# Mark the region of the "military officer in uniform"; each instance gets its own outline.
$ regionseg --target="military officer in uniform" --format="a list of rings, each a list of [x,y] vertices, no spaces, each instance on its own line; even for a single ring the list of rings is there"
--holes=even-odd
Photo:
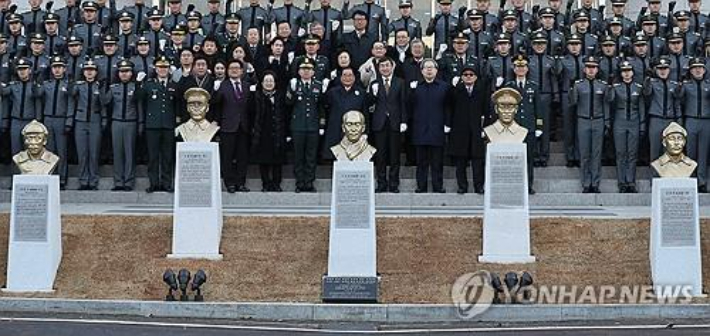
[[[151,186],[145,190],[149,193],[160,191],[172,192],[175,145],[174,136],[176,121],[176,111],[178,106],[177,83],[173,82],[169,77],[170,60],[161,55],[155,62],[156,77],[147,80],[138,86],[137,97],[145,112],[145,127],[148,155],[148,174]]]
[[[567,53],[562,58],[558,58],[557,72],[557,76],[559,80],[560,94],[560,102],[563,119],[562,127],[564,134],[565,156],[567,161],[566,166],[571,167],[579,166],[579,154],[577,138],[577,117],[576,110],[571,106],[569,90],[577,80],[583,79],[584,59],[582,52],[581,36],[577,34],[572,34],[566,39],[567,47]]]
[[[203,16],[201,24],[205,36],[212,35],[216,35],[223,32],[225,23],[225,17],[220,12],[220,0],[208,0],[208,7],[209,13]]]
[[[534,164],[537,154],[537,147],[536,139],[544,133],[542,129],[543,123],[541,111],[539,109],[540,105],[539,84],[531,80],[529,75],[528,58],[523,54],[518,54],[513,61],[515,77],[514,80],[507,82],[504,86],[517,90],[521,97],[518,111],[515,117],[518,124],[528,130],[527,134],[524,141],[527,145],[527,162],[529,194],[532,195],[536,193],[533,187],[534,179]]]
[[[98,79],[107,83],[106,89],[114,82],[117,76],[117,64],[124,58],[117,54],[117,44],[118,40],[115,36],[108,34],[103,37],[103,54],[95,57],[94,60],[98,67],[99,74],[98,75]]]
[[[43,113],[44,125],[49,129],[49,135],[47,139],[47,149],[58,155],[60,160],[58,167],[58,173],[60,176],[60,189],[66,188],[68,170],[67,159],[67,135],[65,132],[65,127],[68,111],[74,109],[74,100],[69,93],[71,83],[65,74],[66,70],[66,64],[61,56],[55,56],[51,58],[51,73],[52,77],[43,83],[40,93],[44,107]]]
[[[608,35],[612,37],[615,42],[616,48],[615,52],[615,56],[623,57],[627,55],[632,55],[632,50],[631,39],[627,36],[623,35],[624,33],[624,28],[622,24],[622,19],[618,17],[612,17],[608,22]]]
[[[667,56],[670,60],[670,79],[677,82],[681,82],[684,78],[689,68],[689,64],[691,57],[683,53],[684,47],[684,39],[682,34],[678,33],[670,33],[666,40],[668,44],[668,48],[669,52]]]
[[[307,57],[299,66],[299,77],[291,79],[286,95],[286,103],[292,107],[292,115],[290,119],[290,126],[295,151],[294,174],[296,178],[296,192],[315,192],[316,190],[313,184],[315,179],[319,134],[324,135],[325,120],[322,105],[324,90],[322,82],[314,79],[314,63]]]
[[[153,57],[158,57],[169,41],[169,37],[163,29],[163,12],[158,9],[152,9],[149,14],[149,29],[142,34],[150,41],[150,48],[153,53]]]
[[[690,23],[691,12],[686,10],[682,10],[675,13],[674,15],[677,28],[677,33],[683,37],[683,54],[691,56],[700,55],[702,54],[702,48],[703,40],[700,34],[691,30]]]
[[[122,11],[128,12],[132,14],[134,24],[132,25],[133,33],[138,35],[143,33],[147,26],[148,18],[148,14],[150,10],[145,4],[145,0],[134,0],[134,5],[124,7]]]
[[[670,59],[663,57],[656,61],[655,67],[657,77],[647,78],[643,84],[644,88],[643,93],[647,100],[648,112],[648,130],[650,145],[650,158],[656,158],[662,154],[661,137],[662,132],[672,121],[679,121],[681,114],[679,103],[677,96],[679,92],[679,83],[670,79]]]
[[[80,37],[74,36],[70,36],[67,42],[68,50],[66,59],[67,65],[67,77],[71,82],[81,79],[82,73],[83,63],[85,59],[85,55],[83,51],[83,42]]]
[[[607,30],[613,25],[618,24],[622,30],[620,35],[627,36],[633,35],[636,29],[636,24],[630,19],[624,15],[626,7],[626,0],[611,0],[612,12],[612,16],[606,19],[605,24]]]
[[[136,47],[137,54],[129,59],[135,65],[133,70],[135,74],[144,73],[150,78],[154,75],[154,61],[155,59],[150,51],[150,44],[148,40],[143,36],[137,38]]]
[[[634,81],[642,85],[645,79],[649,75],[651,67],[650,60],[651,58],[648,54],[648,41],[646,37],[642,35],[637,35],[632,39],[633,49],[633,53],[625,59],[633,65]]]
[[[246,35],[249,28],[254,27],[258,29],[260,40],[263,41],[265,36],[268,32],[271,21],[269,16],[267,10],[260,6],[259,0],[249,0],[249,5],[239,9],[237,12],[242,17],[241,34]]]
[[[114,184],[112,191],[132,191],[135,183],[135,153],[137,136],[142,136],[144,132],[144,118],[143,105],[139,104],[136,95],[136,85],[133,81],[133,63],[127,60],[123,60],[118,63],[118,75],[120,82],[110,85],[108,90],[102,97],[102,103],[108,107],[104,109],[105,114],[103,119],[110,119],[113,152]],[[110,110],[112,115],[107,115]]]
[[[510,36],[507,34],[501,34],[497,35],[495,54],[488,57],[487,64],[486,78],[491,82],[492,90],[493,91],[499,88],[508,81],[513,79],[514,75],[513,70],[512,58],[510,50],[511,46],[510,41]]]
[[[709,163],[708,158],[710,154],[710,79],[706,78],[706,69],[704,60],[701,58],[693,58],[690,63],[690,76],[682,82],[680,89],[679,96],[683,106],[683,114],[687,131],[687,145],[686,149],[689,157],[698,163],[697,171],[698,185],[699,192],[707,192],[707,168]]]
[[[195,46],[201,45],[205,38],[202,33],[201,24],[202,14],[194,10],[187,13],[187,24],[188,30],[185,41],[187,47],[191,49],[195,50]]]
[[[551,124],[555,117],[551,112],[553,97],[558,91],[558,83],[555,76],[557,63],[554,57],[550,56],[547,52],[547,34],[543,31],[537,31],[532,38],[533,54],[530,56],[528,65],[529,69],[528,77],[533,82],[537,84],[539,90],[537,111],[539,115],[538,121],[542,124],[536,124],[535,129],[542,129],[542,135],[538,138],[536,151],[537,157],[534,166],[546,167],[549,156]],[[528,129],[532,132],[532,127]]]
[[[99,50],[101,39],[102,26],[97,22],[97,16],[98,4],[92,0],[82,3],[83,15],[83,23],[75,25],[72,31],[72,35],[80,37],[84,44],[83,48],[88,55],[92,55]]]
[[[182,0],[168,0],[168,4],[169,14],[166,14],[163,20],[163,27],[164,31],[171,31],[174,27],[179,25],[183,26],[187,25],[187,21],[186,17],[182,12]]]
[[[7,83],[9,84],[2,83],[0,90],[4,100],[6,98],[11,106],[4,109],[2,127],[6,131],[9,129],[11,137],[11,145],[12,153],[15,154],[23,149],[23,141],[21,133],[22,129],[34,119],[42,120],[39,102],[36,99],[39,94],[40,85],[32,78],[31,68],[33,63],[25,58],[20,58],[15,65],[18,80]]]
[[[133,27],[134,16],[131,12],[123,10],[119,15],[118,19],[120,31],[118,35],[118,45],[117,54],[125,58],[129,58],[133,55],[135,46],[135,42],[137,38],[134,32],[135,31]]]
[[[331,0],[320,0],[320,8],[310,12],[309,23],[314,21],[320,23],[324,29],[324,35],[322,39],[325,41],[332,41],[335,39],[339,39],[343,31],[343,27],[344,13],[331,7]]]
[[[459,32],[453,41],[453,52],[446,54],[439,62],[439,77],[446,82],[451,84],[452,86],[456,86],[460,79],[461,73],[465,67],[472,67],[479,71],[479,60],[473,55],[468,53],[469,47],[469,38],[464,33]]]
[[[469,53],[477,58],[480,62],[485,61],[490,54],[492,54],[495,42],[494,42],[492,34],[488,32],[483,24],[484,13],[481,11],[476,9],[468,10],[469,27],[462,32],[468,34],[469,42]],[[480,68],[476,70],[480,72]]]
[[[563,55],[565,38],[564,34],[555,28],[555,18],[557,14],[550,6],[545,8],[541,9],[539,13],[541,26],[541,31],[544,32],[546,41],[546,55],[559,56]]]
[[[422,35],[422,30],[420,21],[415,18],[411,16],[411,12],[413,5],[412,0],[399,0],[399,9],[401,16],[396,20],[389,22],[388,32],[395,32],[405,28],[408,31],[410,39],[416,38],[421,39]]]
[[[22,31],[23,30],[22,23],[22,16],[14,13],[10,13],[7,17],[8,29],[9,34],[8,37],[8,47],[11,57],[19,56],[24,55],[28,46],[26,36]]]
[[[646,15],[641,18],[641,29],[648,42],[648,53],[651,58],[656,58],[660,56],[664,51],[666,44],[663,38],[659,37],[657,29],[657,22],[655,17],[651,15]]]
[[[293,69],[291,76],[294,78],[298,77],[299,68],[294,65],[298,65],[302,64],[304,59],[309,58],[314,66],[314,72],[315,70],[314,78],[322,82],[327,76],[330,71],[330,64],[327,56],[318,54],[320,46],[320,38],[314,34],[310,34],[305,37],[304,41],[306,54],[295,57],[291,65]]]
[[[32,64],[32,76],[35,81],[40,82],[49,77],[49,56],[46,55],[44,41],[45,38],[43,34],[39,33],[31,34],[30,41],[30,54],[27,56]]]
[[[45,31],[45,48],[49,55],[62,54],[65,52],[66,44],[66,38],[63,34],[59,29],[59,16],[54,13],[48,13],[44,15]]]
[[[284,0],[283,6],[272,9],[270,13],[271,17],[270,22],[287,22],[291,28],[291,36],[294,37],[298,36],[299,29],[298,28],[305,25],[305,11],[299,7],[294,5],[292,0]]]
[[[610,122],[607,94],[608,87],[607,83],[597,78],[599,59],[594,56],[586,56],[584,70],[585,78],[576,81],[571,89],[569,101],[576,111],[577,123],[578,144],[581,161],[581,177],[583,189],[583,193],[600,193],[599,185],[601,181],[601,164],[603,140],[610,130]]]
[[[13,59],[8,51],[7,39],[7,35],[0,33],[0,82],[5,83],[9,82],[12,76],[11,72]]]
[[[579,34],[582,45],[582,54],[586,56],[595,55],[597,51],[597,44],[598,38],[593,32],[590,27],[590,15],[585,11],[579,11],[574,14],[574,27],[576,30],[576,34]]]
[[[639,147],[639,138],[646,128],[646,120],[645,103],[642,91],[642,85],[634,81],[634,67],[629,61],[623,61],[620,65],[620,79],[609,87],[606,97],[610,105],[610,113],[613,125],[613,133],[619,193],[638,193],[636,186],[636,170]]]
[[[367,32],[378,38],[376,40],[386,40],[388,36],[388,31],[387,29],[389,24],[385,9],[373,0],[364,0],[363,3],[354,6],[348,11],[347,11],[345,19],[349,19],[351,14],[360,11],[365,12],[367,19]],[[348,6],[350,0],[345,0],[343,5]]]
[[[432,17],[426,29],[425,34],[428,36],[434,35],[434,55],[439,56],[446,50],[451,48],[452,39],[456,34],[458,27],[458,18],[452,14],[452,0],[436,0],[439,4],[440,12]]]
[[[107,121],[102,120],[104,106],[101,102],[102,90],[97,79],[98,69],[96,63],[90,59],[83,64],[83,74],[84,80],[75,82],[70,91],[75,103],[75,109],[70,109],[66,120],[65,133],[74,132],[80,173],[79,180],[80,186],[79,190],[98,190],[99,174],[99,158],[102,134],[102,125],[106,125]]]

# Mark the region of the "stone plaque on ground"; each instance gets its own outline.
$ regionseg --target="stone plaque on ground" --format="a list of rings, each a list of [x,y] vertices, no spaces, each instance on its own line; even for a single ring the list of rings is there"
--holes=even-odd
[[[214,143],[182,142],[177,144],[173,226],[173,240],[172,253],[167,257],[174,258],[207,259],[222,259],[219,249],[221,238],[223,220],[222,207],[222,182],[220,176],[219,145]]]
[[[694,190],[686,188],[668,188],[662,190],[661,199],[661,245],[664,247],[684,247],[693,246],[696,240],[695,233],[695,225],[696,215],[694,211]]]
[[[535,261],[535,257],[531,255],[527,171],[527,145],[522,143],[492,143],[487,146],[486,158],[483,233],[483,254],[479,256],[478,261],[484,263],[530,263]]]
[[[508,152],[502,151],[493,153],[490,157],[490,178],[485,181],[490,184],[490,191],[491,195],[490,206],[493,209],[522,208],[525,206],[525,195],[528,193],[525,187],[526,163],[525,154],[518,151]]]
[[[180,163],[179,167],[181,179],[177,181],[181,190],[179,201],[179,206],[187,208],[203,207],[207,208],[212,206],[212,163],[212,153],[209,151],[184,151],[180,153]]]
[[[376,248],[375,202],[374,185],[374,168],[372,162],[348,162],[336,161],[334,165],[332,187],[328,261],[328,271],[323,280],[323,302],[377,302]]]
[[[47,241],[48,210],[48,184],[16,184],[14,190],[16,196],[13,208],[15,224],[14,229],[14,238],[16,242],[43,242]]]
[[[8,247],[7,279],[4,291],[11,292],[51,292],[62,257],[62,232],[60,213],[59,175],[14,175],[13,180],[10,221],[10,237]]]
[[[702,264],[700,244],[700,233],[697,182],[695,178],[654,178],[652,182],[652,211],[649,250],[649,258],[651,265],[651,274],[654,287],[665,286],[669,293],[685,293],[689,292],[694,296],[702,296]]]

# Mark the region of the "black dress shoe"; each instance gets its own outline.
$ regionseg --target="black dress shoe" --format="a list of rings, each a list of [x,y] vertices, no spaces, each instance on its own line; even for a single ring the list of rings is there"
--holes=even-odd
[[[88,190],[92,191],[96,191],[98,190],[98,186],[90,186]]]
[[[638,191],[635,185],[629,185],[627,188],[627,193],[638,193]]]
[[[276,192],[282,192],[283,190],[280,185],[274,185],[273,191]]]
[[[434,193],[446,193],[446,190],[443,188],[439,189],[434,190]]]
[[[66,184],[60,184],[60,190],[66,190]]]
[[[547,161],[541,161],[540,164],[541,167],[547,167],[548,165]]]
[[[131,187],[127,186],[123,188],[123,191],[128,192],[133,191],[133,187]]]
[[[295,189],[295,193],[300,193],[302,192],[302,188],[300,187],[296,187]]]
[[[81,185],[78,189],[78,190],[83,191],[91,189],[88,187],[90,186],[85,185]]]
[[[160,188],[151,186],[149,187],[144,191],[147,193],[151,193],[155,192],[159,190],[159,189]]]
[[[476,187],[475,189],[475,193],[481,195],[485,194],[484,193],[484,188],[482,187]]]
[[[464,194],[467,192],[467,188],[461,188],[461,187],[457,189],[457,194],[463,195]]]
[[[243,185],[240,186],[239,186],[235,189],[239,192],[248,192],[251,190]]]
[[[124,187],[116,186],[112,188],[111,191],[123,191],[124,189]]]
[[[592,187],[590,188],[592,193],[601,193],[599,187]]]
[[[160,191],[169,192],[167,193],[171,193],[175,190],[171,187],[173,186],[165,186],[160,189]]]
[[[591,188],[589,187],[584,187],[582,193],[588,194],[586,193],[591,193]]]
[[[228,186],[227,188],[227,192],[230,193],[235,193],[237,191],[237,187],[235,186]]]
[[[534,189],[533,188],[529,188],[528,190],[528,194],[531,195],[535,195],[536,193]]]
[[[390,187],[389,191],[392,193],[400,193],[400,191],[398,187]]]
[[[628,187],[625,185],[621,185],[623,186],[619,186],[619,193],[628,193]]]
[[[535,161],[533,164],[533,167],[540,167],[540,165],[541,165],[539,161]]]
[[[375,191],[376,193],[380,193],[387,192],[387,187],[383,186],[378,186]]]
[[[417,188],[415,191],[415,193],[425,193],[428,191],[425,189],[421,188]]]
[[[698,187],[698,192],[703,193],[707,193],[708,191],[707,187],[706,185],[702,185]]]
[[[575,165],[573,161],[567,161],[566,166],[566,167],[571,168],[575,167]]]

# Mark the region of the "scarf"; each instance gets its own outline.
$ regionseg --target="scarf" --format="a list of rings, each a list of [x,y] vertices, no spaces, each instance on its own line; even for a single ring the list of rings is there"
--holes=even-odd
[[[360,138],[355,144],[351,142],[345,137],[342,139],[339,145],[344,151],[349,160],[353,161],[352,160],[357,157],[361,154],[368,148],[367,135],[363,134]]]

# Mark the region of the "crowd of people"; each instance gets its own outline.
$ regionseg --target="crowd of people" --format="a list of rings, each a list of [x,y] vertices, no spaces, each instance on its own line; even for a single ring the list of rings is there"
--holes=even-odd
[[[48,148],[62,158],[58,171],[63,189],[67,183],[69,161],[78,161],[80,190],[97,190],[100,164],[111,162],[114,168],[114,191],[134,190],[136,162],[146,160],[150,182],[147,192],[172,191],[176,126],[188,119],[183,93],[191,88],[203,88],[212,95],[208,120],[220,126],[218,137],[223,178],[228,192],[246,192],[247,165],[259,164],[264,191],[281,191],[282,170],[292,152],[296,192],[315,192],[316,166],[334,159],[329,149],[342,139],[341,118],[353,109],[366,114],[369,141],[378,149],[374,159],[378,192],[399,193],[400,165],[416,165],[417,193],[443,193],[443,165],[448,156],[455,167],[459,194],[470,192],[467,168],[472,167],[473,192],[484,193],[485,128],[496,120],[491,94],[502,87],[516,88],[522,97],[515,120],[528,130],[529,165],[547,167],[551,140],[563,140],[567,167],[580,167],[584,193],[599,193],[602,164],[616,164],[619,192],[636,193],[636,169],[661,155],[661,132],[672,120],[682,123],[688,131],[687,154],[699,164],[697,175],[700,192],[706,192],[708,157],[710,145],[710,81],[706,80],[709,17],[700,12],[700,0],[688,0],[689,10],[675,10],[675,0],[664,11],[660,0],[650,0],[635,19],[625,16],[626,0],[611,0],[611,8],[595,7],[593,0],[572,1],[548,0],[548,4],[531,6],[524,0],[500,1],[497,12],[490,10],[490,0],[475,0],[475,8],[455,7],[452,0],[438,0],[438,11],[429,18],[412,18],[413,0],[399,0],[399,14],[390,14],[373,0],[332,8],[330,0],[305,1],[304,9],[289,0],[249,1],[241,9],[232,1],[208,0],[205,14],[179,0],[168,0],[163,9],[138,1],[119,10],[113,0],[68,0],[58,9],[52,1],[29,0],[30,11],[21,14],[10,0],[0,0],[0,86],[2,116],[3,156],[22,150],[21,129],[36,118],[50,129]]]

